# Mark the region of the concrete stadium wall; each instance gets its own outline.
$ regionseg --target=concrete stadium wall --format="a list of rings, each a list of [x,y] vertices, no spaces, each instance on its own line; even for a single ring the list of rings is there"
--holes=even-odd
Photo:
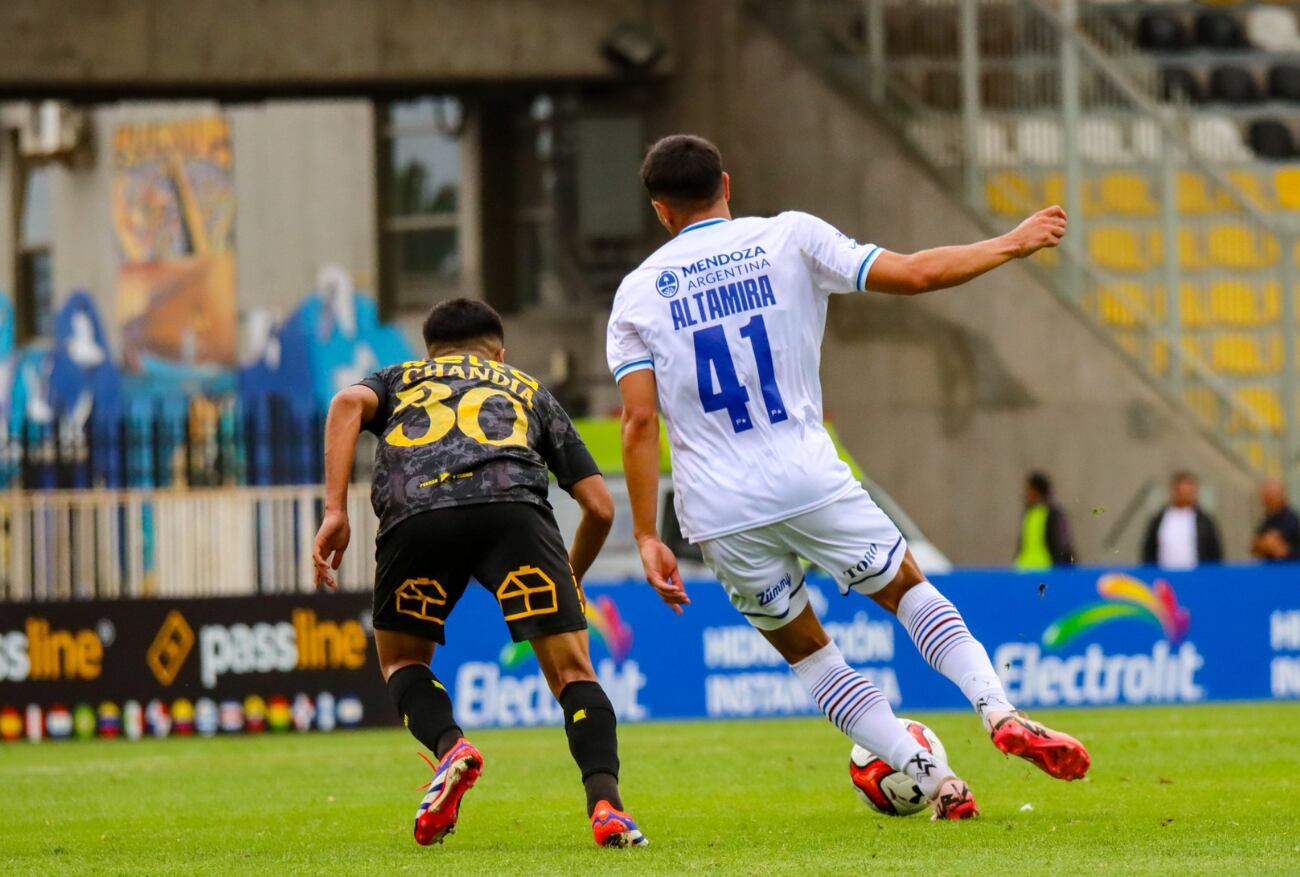
[[[1090,564],[1134,561],[1147,509],[1127,531],[1117,550],[1103,557],[1102,541],[1141,484],[1154,477],[1161,498],[1169,472],[1183,466],[1203,475],[1202,497],[1219,519],[1230,558],[1246,556],[1250,528],[1258,517],[1251,480],[1024,269],[1013,264],[964,288],[909,300],[861,296],[836,297],[830,313],[823,362],[826,409],[847,444],[875,480],[893,495],[941,549],[962,564],[1006,564],[1015,551],[1021,477],[1039,466],[1055,476],[1060,498],[1072,517],[1079,557]],[[764,28],[746,19],[733,0],[705,3],[681,0],[674,6],[679,68],[654,116],[653,135],[686,129],[717,140],[733,178],[734,208],[738,214],[770,214],[796,208],[819,214],[852,236],[903,252],[986,236],[974,220],[903,150],[884,125],[830,89]]]

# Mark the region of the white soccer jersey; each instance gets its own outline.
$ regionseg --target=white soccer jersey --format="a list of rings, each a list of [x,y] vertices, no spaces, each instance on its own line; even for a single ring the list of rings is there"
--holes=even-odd
[[[614,302],[607,335],[607,361],[616,381],[638,369],[653,369],[671,448],[676,507],[683,533],[695,543],[761,526],[819,508],[859,488],[824,428],[819,369],[828,293],[864,290],[868,272],[882,248],[855,242],[815,216],[789,211],[772,218],[709,219],[687,227],[622,281]]]

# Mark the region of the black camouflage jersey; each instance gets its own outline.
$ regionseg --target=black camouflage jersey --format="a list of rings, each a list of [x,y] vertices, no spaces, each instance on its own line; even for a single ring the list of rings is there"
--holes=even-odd
[[[410,515],[438,508],[494,502],[525,502],[547,506],[548,467],[563,488],[600,472],[565,411],[535,379],[509,365],[466,355],[449,355],[387,367],[359,382],[377,393],[380,404],[373,419],[363,427],[378,436],[371,501],[380,523],[380,535]]]

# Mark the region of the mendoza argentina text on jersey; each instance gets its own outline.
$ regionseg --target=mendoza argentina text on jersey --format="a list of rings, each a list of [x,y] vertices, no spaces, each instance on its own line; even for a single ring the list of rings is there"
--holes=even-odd
[[[376,415],[363,427],[378,436],[372,487],[372,504],[380,522],[379,535],[413,514],[439,508],[495,502],[528,502],[548,507],[548,467],[566,491],[575,482],[600,472],[565,411],[538,381],[509,365],[468,355],[449,355],[387,367],[360,381],[380,398]]]
[[[653,369],[671,448],[676,506],[683,533],[693,541],[703,541],[781,520],[829,504],[858,487],[847,465],[840,460],[823,425],[820,356],[829,293],[865,290],[867,274],[882,248],[857,243],[818,218],[796,211],[770,218],[710,219],[688,226],[624,279],[616,295],[607,332],[607,360],[616,380],[639,369]]]

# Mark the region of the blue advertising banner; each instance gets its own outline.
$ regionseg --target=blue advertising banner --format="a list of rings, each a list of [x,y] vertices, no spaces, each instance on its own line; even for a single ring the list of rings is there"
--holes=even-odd
[[[989,652],[1014,702],[1023,707],[1171,703],[1250,699],[1300,699],[1300,565],[1207,568],[1191,572],[1086,569],[1033,574],[971,570],[934,578],[935,584],[957,606]],[[775,716],[815,713],[815,707],[777,653],[734,611],[716,581],[687,581],[692,603],[677,617],[643,583],[587,583],[593,659],[599,676],[623,721],[681,718]],[[482,588],[470,588],[448,624],[448,644],[435,656],[434,670],[451,687],[459,720],[466,728],[560,723],[561,715],[526,644],[511,644],[494,599]],[[926,665],[896,620],[861,595],[840,596],[830,579],[809,578],[811,602],[850,663],[870,677],[898,710],[967,708],[957,688]]]

